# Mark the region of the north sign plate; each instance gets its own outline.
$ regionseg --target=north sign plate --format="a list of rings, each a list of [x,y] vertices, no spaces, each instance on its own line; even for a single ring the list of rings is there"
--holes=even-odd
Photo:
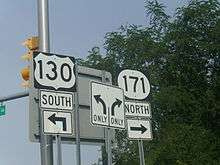
[[[124,129],[125,127],[125,120],[124,101],[124,96],[123,91],[122,89],[115,86],[105,84],[97,82],[91,82],[91,122],[94,126],[95,125],[118,128]]]
[[[131,117],[147,117],[151,118],[151,110],[150,103],[137,101],[125,101],[125,115]]]

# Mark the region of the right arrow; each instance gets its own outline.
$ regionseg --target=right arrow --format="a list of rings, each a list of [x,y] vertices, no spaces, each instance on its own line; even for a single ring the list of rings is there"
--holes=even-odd
[[[130,127],[130,130],[133,131],[141,131],[141,135],[142,134],[146,131],[147,131],[147,128],[145,127],[141,124],[140,123],[140,127]]]

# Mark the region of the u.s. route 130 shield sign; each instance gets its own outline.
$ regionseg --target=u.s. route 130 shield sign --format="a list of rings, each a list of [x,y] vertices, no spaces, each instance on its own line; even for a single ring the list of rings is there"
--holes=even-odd
[[[75,86],[76,82],[75,73],[75,61],[74,57],[64,56],[53,54],[39,52],[41,53],[34,53],[33,63],[34,67],[34,71],[33,75],[34,79],[34,86],[35,88],[57,90],[74,92],[76,90]]]

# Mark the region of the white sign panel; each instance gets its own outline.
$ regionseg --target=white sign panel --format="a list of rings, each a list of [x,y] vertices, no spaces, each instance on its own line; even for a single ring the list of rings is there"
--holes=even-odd
[[[128,128],[128,138],[131,139],[147,139],[151,140],[153,138],[152,135],[151,125],[150,121],[146,119],[144,120],[139,120],[129,119],[127,120]]]
[[[144,99],[149,95],[150,91],[150,84],[146,76],[142,73],[138,71],[134,70],[124,70],[119,74],[118,79],[118,86],[123,89],[124,89],[124,92],[125,96],[131,99],[143,100]]]
[[[150,104],[145,102],[146,103],[134,101],[125,101],[125,114],[126,116],[135,117],[149,117],[150,119],[151,115],[151,109]]]
[[[38,54],[34,54],[34,88],[47,89],[62,90],[74,92],[75,90],[75,65],[74,63],[75,61],[73,57],[62,56],[58,55],[50,54],[45,55],[44,53],[40,53]]]
[[[95,125],[105,126],[117,128],[125,128],[125,120],[124,101],[124,97],[123,90],[120,88],[113,86],[96,82],[91,82],[91,123]]]
[[[72,135],[73,133],[72,115],[72,113],[70,112],[66,112],[50,111],[44,110],[43,113],[43,132],[46,134],[57,134]]]
[[[46,109],[56,109],[69,110],[73,110],[73,95],[72,93],[62,92],[50,91],[40,90],[40,107]]]

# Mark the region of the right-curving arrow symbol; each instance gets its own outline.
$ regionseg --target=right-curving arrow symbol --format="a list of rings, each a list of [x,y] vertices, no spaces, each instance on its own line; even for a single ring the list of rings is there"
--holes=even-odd
[[[147,128],[145,127],[141,124],[140,123],[140,127],[130,127],[130,130],[133,131],[141,131],[141,135],[142,134],[147,131]]]
[[[115,114],[115,108],[116,106],[120,107],[120,106],[122,102],[122,101],[116,98],[116,101],[112,104],[111,109],[111,115],[114,116]]]
[[[101,102],[100,103],[102,104],[103,108],[103,114],[105,114],[105,116],[107,112],[106,107],[106,105],[102,98],[101,99],[101,95],[94,95],[94,97],[97,103]]]

